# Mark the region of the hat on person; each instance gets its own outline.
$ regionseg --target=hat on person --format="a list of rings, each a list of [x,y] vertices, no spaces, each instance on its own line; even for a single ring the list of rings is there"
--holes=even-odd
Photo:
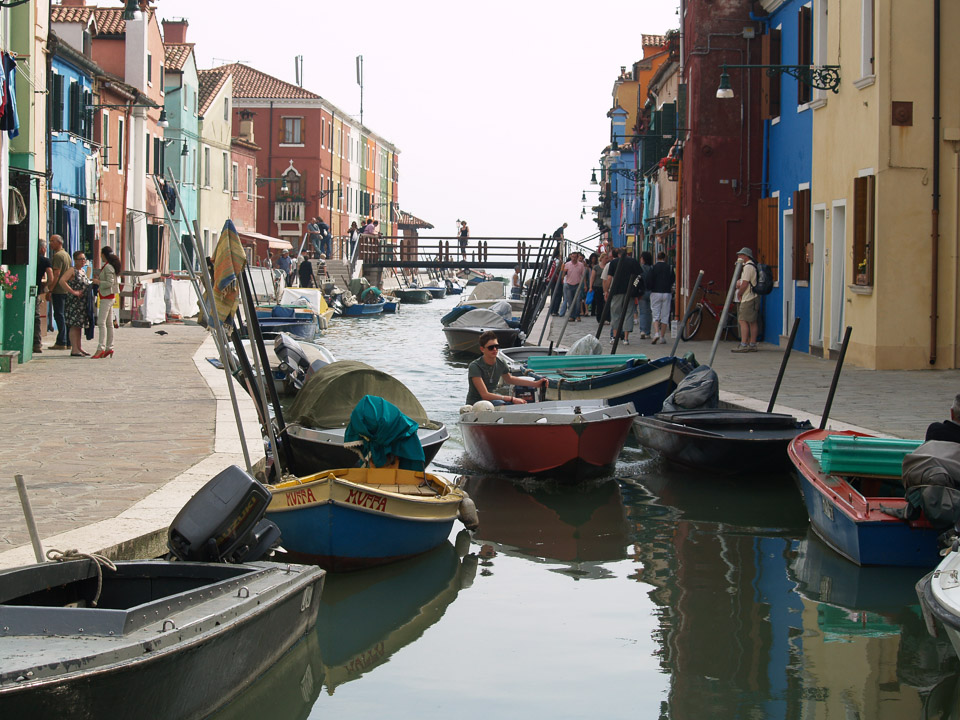
[[[282,249],[281,253],[284,254],[288,254],[288,249]]]
[[[736,255],[744,255],[751,259],[749,260],[755,260],[751,249],[747,247],[743,247]]]

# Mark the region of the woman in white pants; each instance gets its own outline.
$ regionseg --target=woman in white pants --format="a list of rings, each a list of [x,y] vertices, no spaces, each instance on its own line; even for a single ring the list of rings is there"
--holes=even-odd
[[[113,307],[116,295],[119,291],[118,279],[121,266],[119,258],[110,247],[104,246],[101,251],[102,264],[99,276],[92,281],[98,285],[98,292],[99,298],[97,315],[98,341],[97,351],[91,359],[99,359],[113,356],[114,352],[113,345],[114,330],[113,315]]]

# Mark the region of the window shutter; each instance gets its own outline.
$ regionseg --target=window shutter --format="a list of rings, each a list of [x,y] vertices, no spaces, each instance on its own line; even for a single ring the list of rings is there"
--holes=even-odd
[[[812,53],[813,38],[812,33],[812,11],[809,6],[800,7],[798,21],[798,65],[812,65],[813,58]],[[798,81],[798,104],[808,103],[812,98],[812,87],[808,84]]]
[[[771,198],[760,198],[758,205],[758,262],[768,264],[772,269],[774,281],[778,280],[779,250],[779,200],[776,196]]]
[[[68,90],[69,98],[69,108],[68,131],[77,135],[81,134],[80,121],[80,84],[75,82],[70,82]]]
[[[780,99],[781,77],[777,75],[772,77],[765,72],[761,72],[761,110],[765,119],[774,118],[780,116]],[[761,37],[761,64],[770,65],[776,65],[781,63],[781,37],[779,29],[771,28],[768,33]]]

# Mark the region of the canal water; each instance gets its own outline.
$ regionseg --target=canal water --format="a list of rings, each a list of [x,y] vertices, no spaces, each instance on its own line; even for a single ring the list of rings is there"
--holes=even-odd
[[[321,341],[340,359],[358,359],[394,375],[416,394],[432,418],[446,423],[451,433],[432,468],[469,476],[466,486],[479,508],[481,526],[472,537],[457,523],[447,544],[426,555],[380,569],[327,576],[318,626],[251,688],[217,715],[217,719],[370,718],[677,718],[881,718],[885,720],[958,717],[958,663],[949,643],[926,634],[913,588],[922,571],[856,567],[831,552],[812,535],[798,490],[788,474],[746,478],[688,473],[663,464],[629,441],[611,477],[576,486],[484,475],[465,458],[456,419],[466,393],[466,359],[448,354],[439,318],[457,302],[451,297],[428,305],[402,307],[400,315],[334,321]]]

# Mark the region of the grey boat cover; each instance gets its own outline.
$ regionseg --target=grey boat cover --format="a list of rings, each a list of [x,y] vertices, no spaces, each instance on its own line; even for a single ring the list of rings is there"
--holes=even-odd
[[[469,311],[461,315],[449,323],[448,327],[458,328],[510,329],[509,325],[503,317],[488,309],[477,308]]]
[[[509,302],[503,300],[492,304],[487,309],[499,315],[505,319],[508,320],[513,317],[514,313],[513,309]]]
[[[702,365],[690,372],[678,385],[675,391],[666,398],[662,407],[662,412],[673,412],[681,410],[703,409],[710,409],[717,408],[719,401],[718,378],[716,372],[706,365]]]
[[[921,509],[932,525],[941,529],[954,526],[960,519],[960,443],[945,441],[928,441],[904,457],[902,467],[902,480],[907,499],[912,507]]]
[[[586,335],[575,341],[567,353],[567,355],[599,355],[603,354],[603,349],[600,342],[592,335]]]
[[[490,300],[505,297],[505,285],[499,281],[487,281],[477,284],[469,297],[472,300]]]
[[[398,407],[402,413],[421,426],[433,426],[421,404],[405,385],[390,375],[357,361],[337,361],[319,369],[304,385],[297,395],[288,413],[288,421],[312,428],[345,428],[355,407],[365,395],[379,396]]]

